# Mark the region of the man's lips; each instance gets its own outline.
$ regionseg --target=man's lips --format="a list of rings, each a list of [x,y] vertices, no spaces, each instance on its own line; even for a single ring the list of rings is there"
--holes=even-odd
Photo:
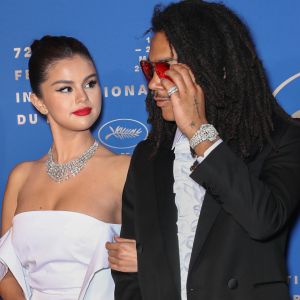
[[[170,101],[170,97],[168,96],[164,96],[156,95],[155,94],[154,99],[156,102],[159,101]]]
[[[73,114],[77,115],[78,116],[85,116],[90,114],[92,109],[93,108],[88,107],[84,107],[86,108],[79,109],[73,112]]]
[[[170,99],[170,97],[166,96],[154,96],[154,100],[155,100],[157,106],[159,107],[163,107],[167,105],[169,105]]]

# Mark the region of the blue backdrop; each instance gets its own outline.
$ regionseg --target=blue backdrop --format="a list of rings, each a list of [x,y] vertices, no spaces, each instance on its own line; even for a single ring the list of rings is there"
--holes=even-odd
[[[148,132],[144,102],[146,91],[146,86],[138,65],[139,60],[149,52],[149,36],[144,36],[144,32],[149,27],[153,6],[158,3],[157,0],[105,1],[92,0],[87,2],[78,0],[31,0],[27,1],[17,0],[1,0],[0,5],[0,35],[1,39],[0,56],[0,82],[1,88],[0,113],[0,198],[2,199],[8,174],[15,164],[21,161],[37,159],[46,152],[51,144],[51,138],[48,126],[32,107],[29,101],[30,88],[28,79],[27,66],[30,50],[29,46],[34,38],[39,38],[45,34],[74,36],[86,44],[95,59],[98,68],[103,94],[103,108],[102,115],[94,130],[94,135],[113,151],[119,153],[131,153],[138,142],[146,137]],[[269,1],[253,0],[249,1],[233,0],[222,1],[237,12],[250,27],[259,52],[269,76],[271,85],[279,101],[290,114],[300,117],[300,58],[299,54],[300,42],[300,32],[298,22],[300,7],[300,0],[277,0]],[[292,234],[288,252],[290,286],[293,300],[300,300],[300,289],[298,278],[300,271],[299,253],[300,241],[300,224],[296,224]],[[159,3],[169,3],[170,1],[163,0]]]

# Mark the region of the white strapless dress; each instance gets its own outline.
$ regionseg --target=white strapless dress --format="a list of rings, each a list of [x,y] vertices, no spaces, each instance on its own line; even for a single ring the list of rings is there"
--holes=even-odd
[[[108,264],[108,254],[105,248],[105,242],[113,240],[114,235],[119,235],[121,225],[105,223],[97,219],[81,213],[66,211],[28,211],[14,216],[12,228],[0,239],[0,280],[4,277],[8,269],[12,272],[22,288],[27,300],[114,300],[114,284]]]

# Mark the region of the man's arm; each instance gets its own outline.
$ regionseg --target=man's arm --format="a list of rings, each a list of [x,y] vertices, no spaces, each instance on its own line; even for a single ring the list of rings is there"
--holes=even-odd
[[[295,126],[290,126],[283,135],[278,145],[269,155],[263,163],[259,178],[249,170],[247,165],[231,151],[231,149],[224,143],[215,148],[194,171],[191,176],[194,180],[206,188],[222,206],[249,234],[252,238],[262,240],[271,237],[284,227],[300,201],[300,186],[299,182],[300,166],[300,128]]]
[[[123,193],[122,208],[122,222],[121,237],[129,239],[136,239],[135,228],[134,206],[135,199],[135,195],[134,190],[135,190],[133,170],[134,160],[134,156],[131,161]],[[128,273],[115,271],[112,271],[112,275],[115,282],[115,300],[142,300],[139,285],[137,272],[132,273]]]

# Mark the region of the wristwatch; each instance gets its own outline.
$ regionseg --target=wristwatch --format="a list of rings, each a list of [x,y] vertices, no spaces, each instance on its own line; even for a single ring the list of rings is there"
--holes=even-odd
[[[218,137],[218,133],[214,126],[210,124],[202,124],[192,137],[189,142],[192,149],[195,149],[196,146],[205,141],[215,141]]]

